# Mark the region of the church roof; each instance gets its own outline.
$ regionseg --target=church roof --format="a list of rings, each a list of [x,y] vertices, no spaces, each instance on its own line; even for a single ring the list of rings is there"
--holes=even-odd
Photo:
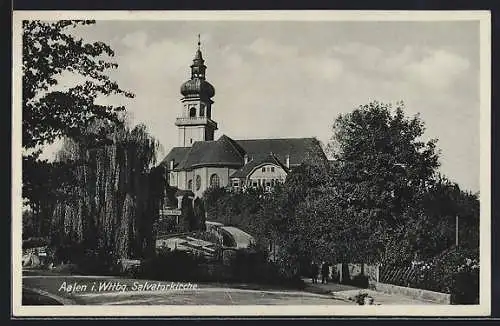
[[[276,162],[283,166],[288,155],[290,159],[290,167],[300,165],[309,155],[319,155],[324,157],[324,154],[318,142],[315,138],[293,138],[271,139],[235,140],[232,139],[226,135],[222,135],[217,141],[198,141],[193,143],[192,147],[174,147],[161,164],[167,164],[174,159],[174,170],[188,170],[199,167],[206,166],[230,166],[236,168],[250,169],[259,164],[267,162],[271,163]],[[249,161],[245,166],[244,161],[245,154],[248,155]]]
[[[196,141],[192,146],[176,167],[176,170],[181,170],[190,169],[202,166],[228,166],[239,167],[243,165],[243,151],[239,145],[233,140],[225,135],[223,135],[216,141]]]
[[[226,135],[222,135],[216,142],[216,146],[213,146],[211,151],[209,151],[203,156],[203,160],[199,164],[206,164],[211,162],[215,162],[219,164],[240,166],[243,161],[244,157],[244,152],[242,148],[233,140]],[[194,163],[193,166],[199,165]]]
[[[162,161],[160,164],[162,165],[166,164],[168,168],[169,166],[169,162],[173,160],[174,162],[174,168],[176,168],[179,164],[186,156],[186,154],[190,151],[191,147],[174,147]]]
[[[290,165],[291,167],[299,165],[305,160],[307,155],[318,155],[325,156],[318,142],[315,138],[280,138],[276,139],[261,139],[235,140],[244,150],[249,157],[249,159],[260,160],[266,157],[271,152],[280,162],[285,162],[288,154],[290,158]]]

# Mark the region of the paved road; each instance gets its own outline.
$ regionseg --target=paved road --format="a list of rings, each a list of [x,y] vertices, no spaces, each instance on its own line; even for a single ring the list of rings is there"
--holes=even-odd
[[[266,289],[244,288],[240,285],[224,285],[165,282],[94,276],[42,275],[36,272],[25,272],[23,276],[23,286],[26,296],[24,302],[30,304],[55,304],[55,300],[63,304],[106,305],[252,305],[256,304],[263,305],[347,305],[352,303],[344,300],[334,299],[329,295],[310,293],[311,292],[277,289]],[[35,300],[38,294],[41,300]]]

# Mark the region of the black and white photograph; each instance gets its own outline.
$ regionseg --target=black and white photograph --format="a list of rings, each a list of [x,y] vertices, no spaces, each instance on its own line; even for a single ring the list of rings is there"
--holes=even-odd
[[[451,316],[488,315],[490,308],[490,15],[484,11],[440,12],[268,11],[88,12],[14,11],[13,21],[12,196],[12,303],[15,316],[250,316],[255,315],[352,316]]]

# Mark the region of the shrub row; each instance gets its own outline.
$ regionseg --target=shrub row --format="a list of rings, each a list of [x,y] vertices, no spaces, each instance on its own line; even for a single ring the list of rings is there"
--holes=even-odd
[[[128,276],[133,277],[158,280],[212,282],[227,282],[250,283],[296,287],[304,286],[299,278],[289,278],[282,274],[279,267],[273,263],[269,262],[265,253],[249,249],[251,250],[237,250],[229,258],[226,262],[209,260],[202,256],[198,256],[182,251],[176,251],[164,250],[158,253],[155,257],[143,261],[140,267],[123,272]]]

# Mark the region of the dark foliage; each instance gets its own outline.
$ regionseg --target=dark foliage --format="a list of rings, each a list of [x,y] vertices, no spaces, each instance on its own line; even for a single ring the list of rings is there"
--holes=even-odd
[[[369,280],[367,276],[362,274],[357,274],[359,275],[356,275],[350,280],[346,283],[357,287],[364,288],[366,288],[365,289],[369,287]]]
[[[96,23],[90,20],[64,20],[49,22],[35,20],[31,21],[25,20],[23,24],[23,129],[23,148],[32,148],[52,141],[59,137],[66,136],[77,138],[82,135],[81,132],[97,119],[112,123],[119,123],[119,112],[123,111],[125,107],[115,107],[96,104],[95,99],[102,95],[109,95],[113,94],[134,97],[131,93],[124,91],[113,81],[106,74],[109,69],[117,68],[117,64],[106,59],[115,55],[113,50],[107,45],[102,42],[87,43],[83,40],[75,38],[71,33],[72,29]],[[72,73],[82,77],[82,82],[66,90],[55,90],[50,88],[58,84],[58,78],[64,73]]]

